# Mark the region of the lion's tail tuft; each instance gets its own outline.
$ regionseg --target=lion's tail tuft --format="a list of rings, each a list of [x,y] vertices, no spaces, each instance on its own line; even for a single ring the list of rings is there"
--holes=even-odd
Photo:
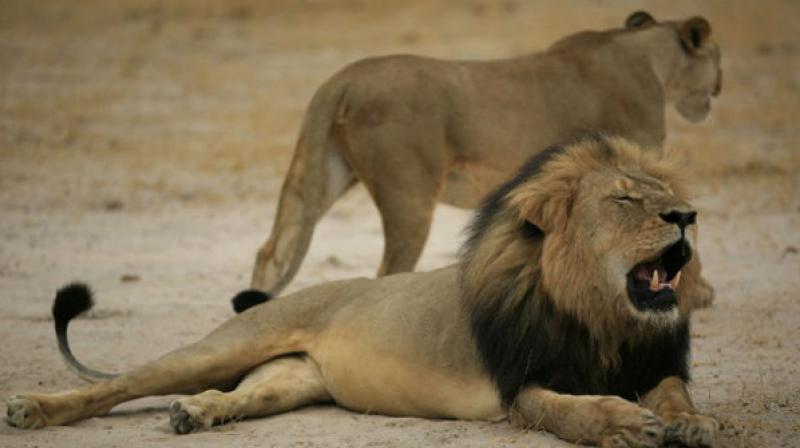
[[[254,289],[250,289],[239,292],[231,300],[235,313],[240,313],[252,307],[269,301],[272,297],[272,295]]]
[[[57,291],[52,310],[53,317],[55,321],[57,330],[60,327],[66,329],[67,324],[74,318],[92,308],[93,304],[92,293],[90,289],[86,284],[75,282],[64,286]]]
[[[116,374],[103,373],[87,367],[78,361],[72,353],[68,343],[67,334],[67,328],[70,321],[76,317],[92,308],[93,304],[92,292],[86,284],[75,282],[67,285],[59,289],[56,295],[52,309],[59,349],[67,364],[81,378],[89,382],[94,382],[111,379],[117,376]]]

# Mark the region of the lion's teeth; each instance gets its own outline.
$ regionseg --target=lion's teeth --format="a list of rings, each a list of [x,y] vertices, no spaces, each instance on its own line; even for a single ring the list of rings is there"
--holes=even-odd
[[[654,270],[653,275],[651,280],[650,289],[654,291],[658,291],[660,287],[660,284],[657,270]]]
[[[681,271],[679,271],[674,278],[670,283],[670,286],[673,288],[671,289],[675,289],[678,287],[680,280],[681,275]]]

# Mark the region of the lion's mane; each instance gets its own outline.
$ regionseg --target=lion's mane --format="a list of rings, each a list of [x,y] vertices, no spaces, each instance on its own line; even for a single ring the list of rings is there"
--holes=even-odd
[[[483,362],[493,378],[505,403],[510,405],[522,387],[537,385],[562,393],[579,394],[611,394],[633,399],[655,386],[664,376],[675,375],[688,381],[689,329],[688,319],[682,319],[675,327],[657,330],[638,324],[622,311],[601,300],[603,292],[592,287],[587,275],[596,275],[595,271],[584,268],[587,261],[580,246],[569,240],[569,233],[577,228],[570,220],[568,211],[582,175],[605,165],[632,163],[661,178],[673,175],[672,161],[642,151],[621,139],[593,135],[567,145],[551,147],[528,161],[513,178],[485,199],[469,228],[469,237],[461,252],[460,284],[467,313],[471,316],[472,330]]]

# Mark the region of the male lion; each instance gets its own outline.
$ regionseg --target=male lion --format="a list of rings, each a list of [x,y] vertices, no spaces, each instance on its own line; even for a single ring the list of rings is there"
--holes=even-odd
[[[553,143],[568,141],[592,130],[623,136],[646,147],[658,147],[665,137],[665,104],[674,103],[679,113],[690,121],[699,121],[709,113],[711,96],[720,92],[720,52],[710,37],[710,25],[703,17],[657,23],[649,14],[640,11],[629,16],[624,29],[576,33],[555,43],[545,52],[509,59],[485,61],[448,61],[412,56],[394,56],[362,60],[343,69],[320,87],[308,108],[290,168],[282,189],[277,214],[271,235],[258,252],[250,286],[275,296],[293,279],[309,246],[315,225],[332,204],[357,181],[363,182],[381,213],[385,239],[384,252],[378,275],[412,271],[423,249],[437,200],[464,208],[474,207],[479,199],[512,174],[531,154]],[[710,302],[712,293],[709,287],[700,302]],[[234,304],[238,311],[247,306]]]
[[[59,425],[108,412],[114,405],[141,396],[163,394],[198,394],[174,400],[169,407],[171,427],[180,435],[234,418],[271,415],[312,403],[332,401],[352,410],[403,416],[498,420],[508,416],[518,424],[547,430],[567,440],[617,447],[654,447],[673,440],[691,446],[714,445],[716,421],[697,412],[687,392],[690,306],[686,302],[699,283],[698,264],[691,261],[696,237],[695,216],[670,161],[618,138],[598,137],[545,151],[527,163],[516,177],[490,196],[477,214],[459,264],[431,272],[333,282],[274,299],[239,314],[201,340],[128,373],[85,388],[51,395],[27,394],[8,398],[8,423],[25,429]],[[103,376],[77,363],[66,342],[67,321],[90,306],[88,288],[74,285],[60,290],[54,306],[57,333],[66,360],[86,378]]]

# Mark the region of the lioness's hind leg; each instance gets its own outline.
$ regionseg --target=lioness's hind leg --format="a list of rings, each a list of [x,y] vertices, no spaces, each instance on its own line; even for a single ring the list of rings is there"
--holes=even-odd
[[[430,230],[433,214],[440,192],[440,184],[431,178],[429,174],[422,172],[414,176],[414,167],[408,167],[404,170],[407,179],[399,179],[396,172],[387,173],[379,184],[374,187],[373,195],[377,206],[381,215],[385,241],[383,257],[378,272],[378,276],[413,271],[423,251]]]
[[[270,235],[266,242],[259,248],[252,274],[251,287],[275,296],[290,282],[298,270],[309,247],[316,224],[337,199],[356,183],[357,179],[335,145],[325,148],[307,148],[301,140],[281,191],[276,218]],[[321,157],[309,155],[310,151],[322,152]]]
[[[700,309],[709,307],[713,304],[715,293],[713,286],[702,275],[702,269],[699,257],[696,253],[690,260],[684,269],[685,274],[682,278],[684,290],[687,291],[688,306],[693,309]]]
[[[236,419],[269,415],[288,411],[308,404],[332,400],[324,386],[317,367],[313,361],[303,356],[288,356],[269,361],[248,373],[235,390],[227,393],[211,390],[193,396],[177,399],[170,404],[170,424],[176,433],[184,434]]]

